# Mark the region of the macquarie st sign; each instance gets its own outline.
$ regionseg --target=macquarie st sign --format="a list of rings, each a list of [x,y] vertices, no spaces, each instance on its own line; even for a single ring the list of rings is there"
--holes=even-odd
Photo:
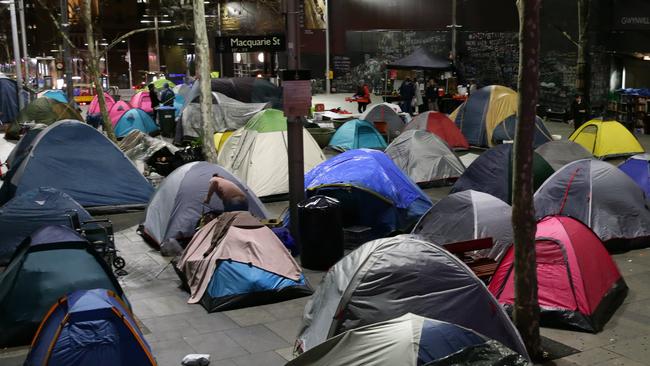
[[[650,30],[650,0],[619,0],[615,2],[613,25],[613,29],[644,30]]]
[[[271,35],[247,36],[225,36],[216,38],[216,47],[221,52],[278,52],[286,50],[286,45],[285,36],[282,34],[269,34]]]

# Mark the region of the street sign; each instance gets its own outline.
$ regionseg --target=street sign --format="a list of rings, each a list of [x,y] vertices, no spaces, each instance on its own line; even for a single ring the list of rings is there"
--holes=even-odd
[[[285,116],[290,117],[303,117],[309,114],[311,106],[311,80],[289,80],[282,82],[283,92],[283,106]]]
[[[228,36],[216,37],[216,48],[221,52],[231,53],[232,52],[280,52],[286,50],[286,45],[285,36],[282,34],[271,34],[269,35],[237,36]]]

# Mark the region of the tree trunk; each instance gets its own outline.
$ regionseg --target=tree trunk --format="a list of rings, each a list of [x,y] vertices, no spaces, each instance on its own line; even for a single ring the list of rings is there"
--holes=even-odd
[[[577,0],[578,10],[578,52],[577,59],[576,82],[576,86],[577,92],[583,96],[583,99],[588,105],[590,101],[590,83],[591,85],[589,58],[589,39],[588,30],[590,18],[590,10],[591,0]]]
[[[517,0],[520,21],[519,40],[520,46],[518,83],[519,95],[518,115],[519,119],[516,130],[513,160],[512,218],[515,246],[515,302],[513,318],[531,358],[538,361],[541,357],[539,326],[539,307],[538,303],[535,242],[536,223],[534,215],[533,196],[533,144],[539,85],[539,53],[540,49],[539,14],[541,0]]]
[[[114,142],[117,142],[113,129],[112,124],[109,117],[100,76],[99,73],[99,56],[95,45],[92,21],[92,0],[84,0],[83,5],[82,15],[85,26],[87,47],[90,55],[88,62],[88,68],[94,83],[102,118],[103,129],[109,139],[110,139]]]
[[[194,0],[193,11],[195,37],[196,69],[200,85],[200,106],[202,125],[202,143],[204,156],[207,161],[214,163],[217,161],[217,155],[214,143],[214,136],[215,132],[212,104],[211,84],[210,75],[210,61],[207,31],[205,17],[204,0]]]

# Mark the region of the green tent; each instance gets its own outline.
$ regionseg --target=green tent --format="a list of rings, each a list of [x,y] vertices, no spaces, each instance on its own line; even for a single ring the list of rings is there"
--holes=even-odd
[[[168,83],[170,88],[172,88],[176,86],[177,85],[170,80],[163,78],[161,78],[154,81],[152,83],[157,91],[163,89],[164,84],[167,83]],[[145,88],[143,91],[147,91]]]
[[[248,121],[244,128],[247,130],[251,130],[260,133],[286,131],[287,127],[287,120],[282,111],[274,109],[267,109],[258,113]]]
[[[6,133],[5,138],[10,139],[20,139],[20,134],[21,124],[24,123],[34,122],[35,123],[49,125],[60,120],[69,119],[83,121],[82,116],[69,104],[63,103],[47,97],[41,97],[33,101],[21,110],[15,122],[11,124]]]
[[[70,228],[62,226],[47,226],[38,230],[22,243],[6,270],[0,276],[0,347],[7,347],[25,345],[30,343],[42,319],[59,298],[73,291],[100,288],[113,291],[125,301],[122,289],[108,266],[87,241]]]

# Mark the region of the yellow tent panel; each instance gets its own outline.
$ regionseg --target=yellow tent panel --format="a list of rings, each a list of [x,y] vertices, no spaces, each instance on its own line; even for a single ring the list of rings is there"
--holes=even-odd
[[[217,152],[219,152],[225,143],[228,139],[233,133],[235,131],[226,131],[222,132],[218,132],[214,134],[214,145]]]
[[[591,120],[580,127],[569,137],[569,140],[576,142],[592,153],[596,158],[613,158],[611,157],[634,155],[645,151],[633,134],[628,131],[621,123],[614,121]]]

